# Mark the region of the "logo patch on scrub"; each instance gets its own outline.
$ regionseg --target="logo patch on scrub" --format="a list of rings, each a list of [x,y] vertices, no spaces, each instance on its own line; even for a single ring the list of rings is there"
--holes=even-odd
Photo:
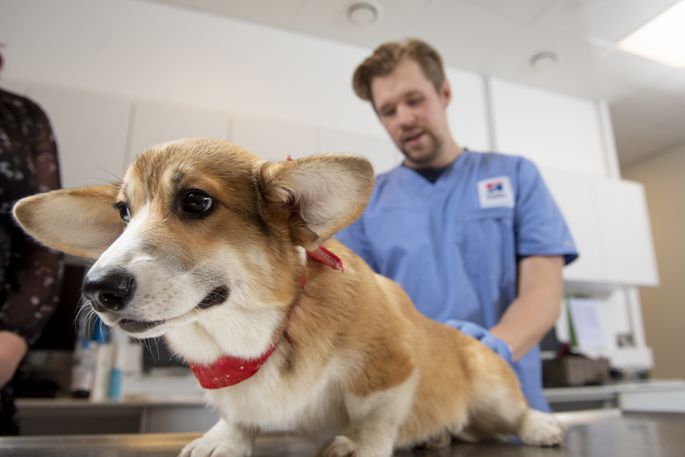
[[[514,207],[514,196],[510,180],[508,176],[500,176],[479,181],[477,185],[478,189],[480,204],[480,208],[510,207]]]

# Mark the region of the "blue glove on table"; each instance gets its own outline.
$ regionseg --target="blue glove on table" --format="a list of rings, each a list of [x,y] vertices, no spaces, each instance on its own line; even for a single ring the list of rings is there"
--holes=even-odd
[[[450,319],[444,323],[459,330],[463,333],[476,339],[487,346],[499,355],[511,365],[513,363],[512,352],[509,346],[505,341],[491,333],[486,329],[474,323],[466,321]]]

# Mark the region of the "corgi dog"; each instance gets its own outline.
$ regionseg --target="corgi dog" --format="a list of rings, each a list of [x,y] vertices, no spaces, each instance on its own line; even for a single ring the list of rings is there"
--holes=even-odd
[[[53,191],[24,198],[15,205],[13,215],[24,230],[43,244],[72,255],[96,260],[85,277],[82,292],[102,320],[136,338],[164,336],[171,349],[189,364],[205,391],[207,401],[222,414],[217,424],[182,450],[181,456],[249,456],[259,430],[294,430],[316,438],[320,457],[386,457],[396,450],[420,446],[447,446],[454,437],[468,442],[517,436],[524,444],[550,446],[562,443],[565,428],[551,415],[529,408],[511,367],[493,351],[467,335],[420,315],[398,283],[374,273],[364,261],[331,237],[361,215],[372,190],[374,175],[368,160],[350,155],[323,155],[279,162],[264,162],[239,146],[222,140],[194,138],[167,143],[146,150],[130,165],[121,183]]]

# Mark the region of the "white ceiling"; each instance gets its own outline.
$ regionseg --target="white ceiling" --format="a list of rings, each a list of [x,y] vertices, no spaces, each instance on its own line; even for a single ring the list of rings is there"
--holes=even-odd
[[[685,69],[678,70],[619,51],[614,44],[678,0],[372,0],[381,10],[380,20],[369,26],[353,25],[347,21],[345,12],[353,0],[153,0],[278,27],[298,32],[373,48],[383,41],[411,36],[421,38],[433,44],[441,53],[448,66],[472,71],[583,97],[607,99],[610,104],[620,162],[625,166],[685,142]],[[528,63],[531,56],[540,51],[551,51],[559,54],[557,65],[543,71],[531,69]]]

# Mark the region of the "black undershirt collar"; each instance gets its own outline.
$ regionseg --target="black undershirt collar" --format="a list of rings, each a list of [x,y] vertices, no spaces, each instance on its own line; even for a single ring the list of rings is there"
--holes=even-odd
[[[427,180],[431,183],[434,184],[444,172],[446,170],[454,164],[454,161],[449,164],[445,166],[441,167],[436,167],[412,168],[408,167],[402,162],[402,166],[415,172]],[[465,147],[462,152],[455,160],[455,161],[459,159],[467,150]]]
[[[406,167],[417,173],[431,183],[435,183],[439,178],[442,174],[451,164],[446,166],[437,168],[431,167],[417,169]]]

